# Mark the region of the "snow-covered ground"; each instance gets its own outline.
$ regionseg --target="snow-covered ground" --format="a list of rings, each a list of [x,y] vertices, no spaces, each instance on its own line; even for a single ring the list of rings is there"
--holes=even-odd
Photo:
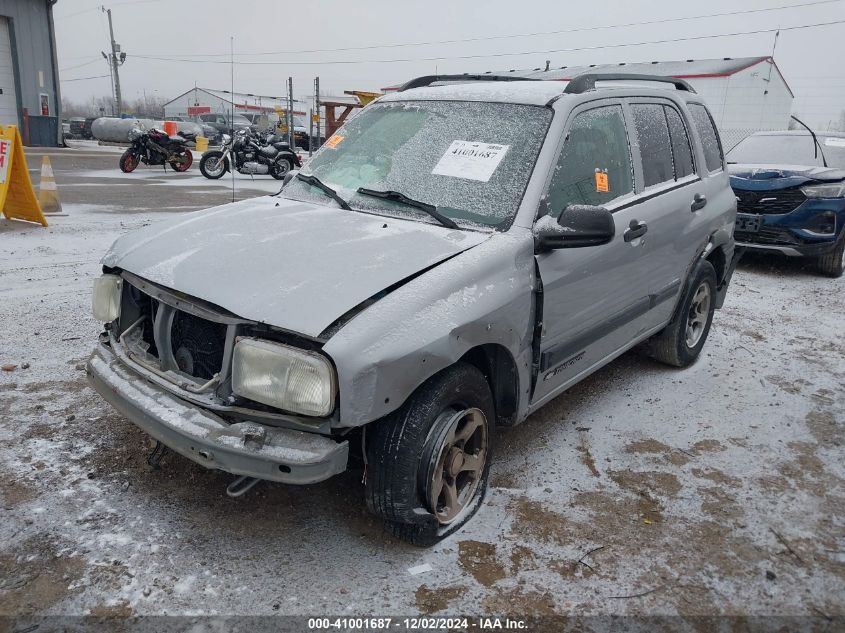
[[[467,527],[431,549],[416,549],[389,538],[364,508],[360,469],[304,489],[265,482],[237,501],[223,494],[232,477],[205,469],[170,453],[156,472],[145,463],[150,441],[87,386],[83,364],[101,328],[90,315],[90,286],[99,269],[99,258],[118,234],[227,195],[219,190],[147,185],[179,175],[125,175],[98,163],[57,172],[67,216],[53,218],[48,229],[0,221],[0,362],[18,365],[0,377],[0,615],[89,613],[126,617],[135,614],[491,614],[590,616],[600,614],[805,615],[825,625],[825,617],[845,615],[845,410],[844,281],[822,278],[792,262],[755,257],[740,266],[699,363],[677,372],[630,352],[550,404],[520,427],[500,433],[488,501]]]

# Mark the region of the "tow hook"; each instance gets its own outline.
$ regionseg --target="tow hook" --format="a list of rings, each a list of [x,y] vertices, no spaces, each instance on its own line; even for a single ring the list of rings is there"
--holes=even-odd
[[[226,494],[233,498],[237,498],[243,495],[253,488],[261,480],[257,478],[251,477],[245,475],[240,477],[230,484],[226,489]]]

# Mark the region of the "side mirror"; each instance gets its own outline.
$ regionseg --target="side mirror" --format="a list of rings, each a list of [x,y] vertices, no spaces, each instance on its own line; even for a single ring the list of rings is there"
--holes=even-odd
[[[289,170],[285,175],[283,181],[283,189],[291,181],[294,179],[299,172],[299,170],[295,169],[293,170]]]
[[[615,234],[615,226],[612,214],[604,207],[588,205],[567,205],[557,219],[545,214],[534,225],[535,253],[564,248],[574,248],[603,245],[611,241]]]

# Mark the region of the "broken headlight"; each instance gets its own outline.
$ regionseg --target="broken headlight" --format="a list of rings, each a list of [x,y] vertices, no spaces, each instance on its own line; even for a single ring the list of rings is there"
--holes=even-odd
[[[121,277],[116,275],[105,274],[94,281],[92,296],[92,311],[94,316],[98,321],[106,323],[112,322],[119,317],[120,313],[122,281]]]
[[[232,389],[234,393],[254,401],[295,413],[312,416],[326,416],[333,410],[336,390],[335,374],[331,363],[322,355],[281,344],[253,338],[240,338],[234,348],[232,374]]]

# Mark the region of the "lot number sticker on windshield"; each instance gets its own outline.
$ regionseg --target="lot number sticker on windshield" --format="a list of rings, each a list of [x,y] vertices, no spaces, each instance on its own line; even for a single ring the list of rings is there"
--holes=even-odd
[[[458,140],[454,140],[432,171],[431,174],[488,182],[509,149],[509,145],[504,145]]]
[[[343,141],[345,137],[335,134],[330,137],[324,144],[329,148],[334,149]]]
[[[838,147],[845,147],[845,138],[829,137],[825,139],[825,145],[829,146]]]
[[[602,192],[604,193],[609,192],[609,188],[608,175],[606,171],[604,172],[596,170],[595,174],[596,192]]]

